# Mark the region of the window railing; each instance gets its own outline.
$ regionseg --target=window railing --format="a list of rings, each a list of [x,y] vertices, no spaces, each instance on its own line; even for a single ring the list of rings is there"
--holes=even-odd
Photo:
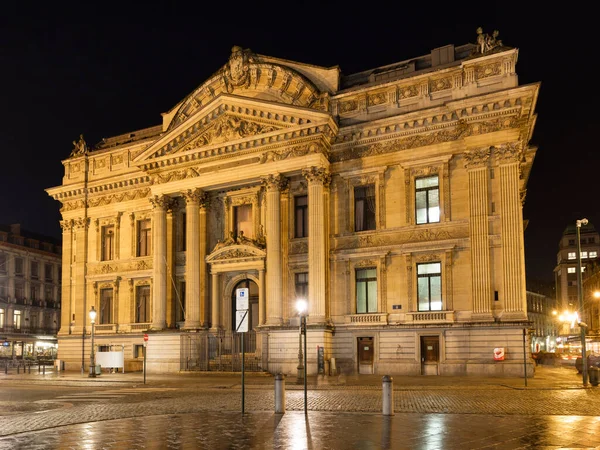
[[[380,313],[370,314],[356,314],[347,316],[347,323],[358,325],[363,325],[380,324],[384,325],[387,324],[387,313]]]
[[[445,323],[450,322],[454,322],[454,311],[424,311],[422,312],[410,312],[406,314],[408,321],[415,323],[424,323],[443,322]]]
[[[112,332],[116,330],[116,324],[102,324],[98,325],[95,325],[95,332]]]
[[[134,324],[130,324],[130,330],[133,331],[144,331],[149,329],[151,325],[151,323],[132,323]]]

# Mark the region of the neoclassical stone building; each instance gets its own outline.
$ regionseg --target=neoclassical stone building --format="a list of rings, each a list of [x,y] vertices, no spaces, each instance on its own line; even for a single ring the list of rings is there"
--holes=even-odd
[[[81,138],[66,161],[63,183],[46,191],[62,204],[63,260],[62,327],[59,334],[59,357],[72,369],[88,363],[90,326],[87,312],[93,304],[99,312],[95,335],[99,345],[124,345],[127,369],[140,368],[142,335],[148,333],[148,371],[183,371],[191,360],[213,357],[213,348],[188,345],[202,336],[222,337],[235,326],[236,288],[249,287],[249,325],[257,340],[248,347],[263,371],[295,373],[298,362],[298,316],[294,305],[300,296],[308,300],[308,374],[318,373],[318,346],[325,361],[335,360],[336,369],[347,373],[406,374],[523,374],[523,330],[528,327],[525,285],[522,208],[527,180],[536,149],[529,144],[535,122],[539,83],[519,86],[515,68],[519,50],[504,46],[495,37],[480,33],[477,44],[439,47],[427,55],[347,76],[337,67],[323,67],[266,56],[236,46],[223,67],[164,115],[160,125],[104,140],[92,149]],[[504,348],[505,360],[494,361],[495,348]]]

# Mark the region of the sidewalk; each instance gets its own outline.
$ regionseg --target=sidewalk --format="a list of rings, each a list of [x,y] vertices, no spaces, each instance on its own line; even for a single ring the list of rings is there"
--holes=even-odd
[[[536,372],[533,378],[515,378],[472,376],[392,376],[395,390],[428,389],[426,390],[444,389],[450,387],[454,389],[479,389],[483,386],[491,386],[532,390],[563,389],[576,389],[583,388],[582,377],[573,366],[536,366]],[[0,380],[21,381],[40,383],[68,383],[74,385],[96,384],[109,386],[127,384],[139,385],[144,383],[144,377],[142,372],[112,373],[104,372],[95,378],[90,378],[87,373],[82,374],[78,371],[46,372],[45,376],[33,370],[29,373],[17,373],[13,371],[8,374],[0,373]],[[147,373],[146,378],[146,385],[156,387],[160,386],[201,387],[232,387],[241,386],[241,373],[221,372],[182,372],[170,374],[157,374]],[[354,375],[324,376],[320,375],[307,378],[307,388],[312,389],[382,389],[382,375]],[[246,372],[244,378],[245,386],[258,389],[263,388],[273,389],[274,377],[267,373]],[[303,389],[303,382],[297,383],[296,377],[291,376],[286,378],[286,390]]]

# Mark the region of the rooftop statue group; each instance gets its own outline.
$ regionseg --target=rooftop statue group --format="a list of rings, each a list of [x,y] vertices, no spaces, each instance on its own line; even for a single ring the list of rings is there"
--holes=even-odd
[[[497,47],[501,47],[503,45],[501,40],[497,39],[499,32],[498,30],[494,30],[491,36],[486,33],[484,34],[482,29],[480,26],[477,30],[477,52],[484,54]]]
[[[80,134],[79,141],[73,141],[73,145],[74,147],[71,152],[70,157],[80,156],[86,154],[88,150],[88,148],[87,144],[84,139],[82,134]]]

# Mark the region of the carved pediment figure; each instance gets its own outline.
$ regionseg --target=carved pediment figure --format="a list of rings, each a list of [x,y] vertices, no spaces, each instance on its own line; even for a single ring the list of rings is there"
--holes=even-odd
[[[238,46],[234,46],[228,62],[223,71],[223,80],[225,84],[227,92],[231,93],[235,87],[248,86],[250,81],[250,75],[248,63],[254,62],[254,58],[252,54],[249,50],[245,50]]]

